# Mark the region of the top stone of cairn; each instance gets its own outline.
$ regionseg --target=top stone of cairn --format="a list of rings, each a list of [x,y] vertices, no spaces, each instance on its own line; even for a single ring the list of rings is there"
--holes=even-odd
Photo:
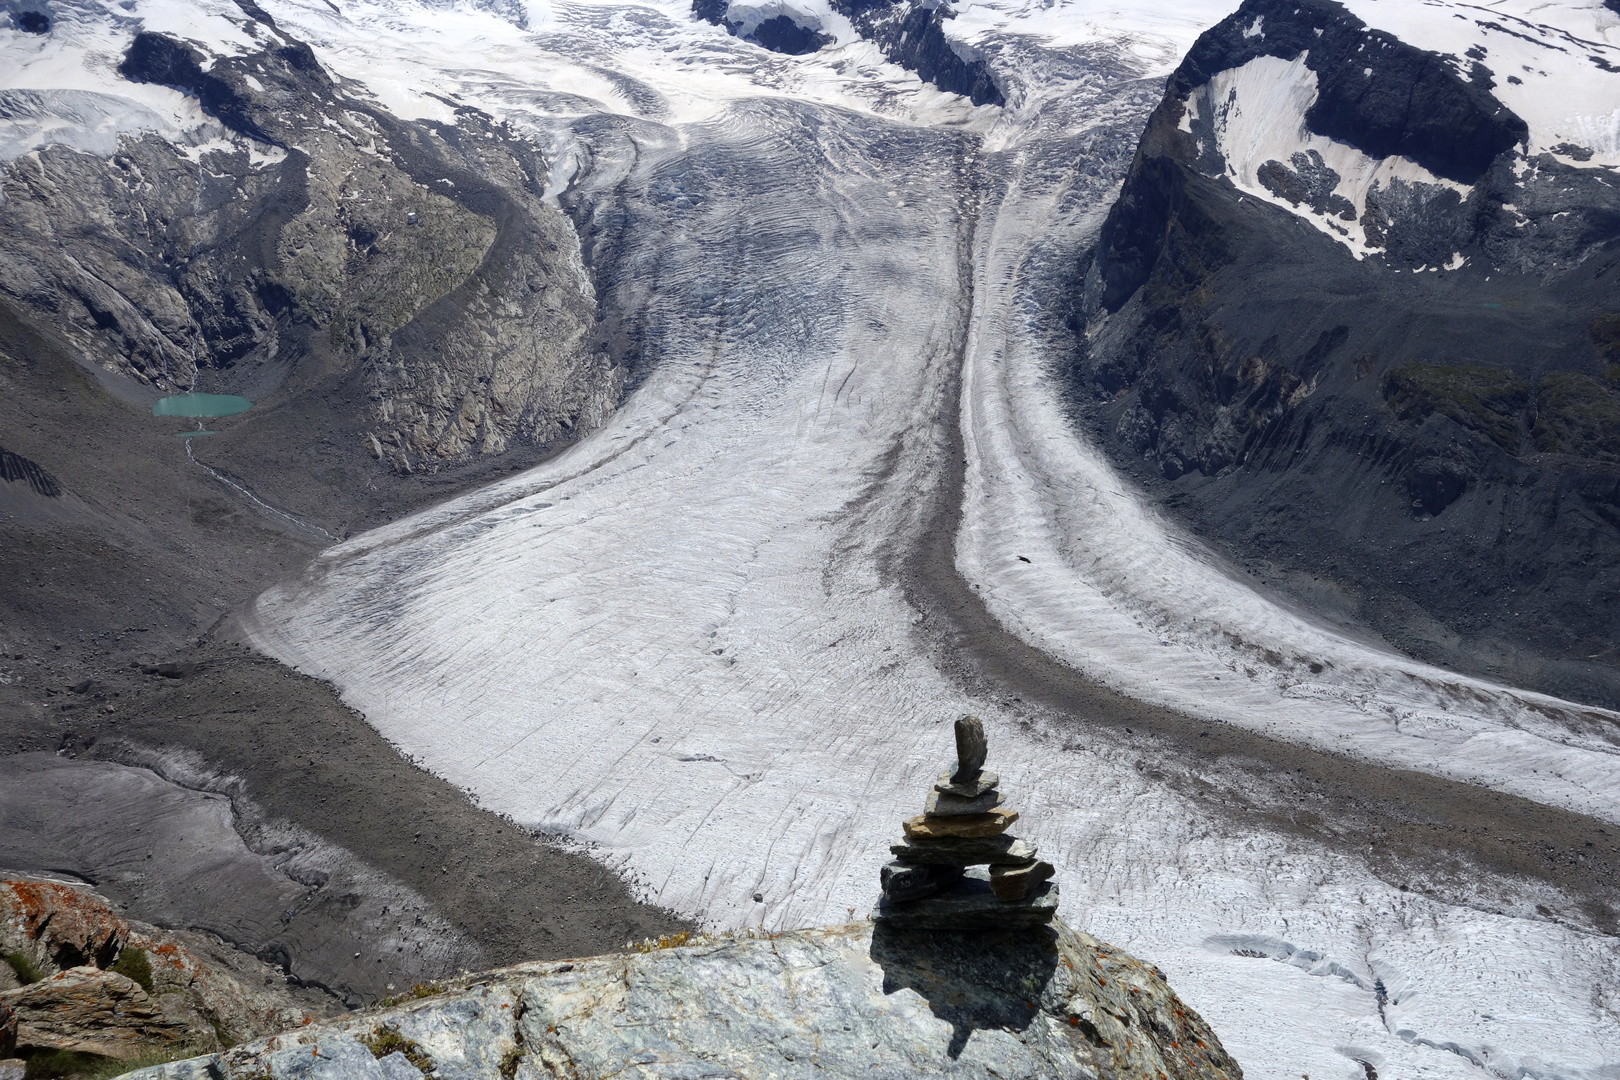
[[[955,721],[955,738],[957,750],[957,765],[954,770],[941,775],[933,789],[938,793],[968,799],[976,799],[993,790],[999,782],[999,776],[983,769],[987,754],[987,742],[980,719],[976,716],[965,714]]]
[[[981,720],[976,716],[965,714],[957,719],[954,726],[958,760],[957,768],[951,777],[953,783],[964,784],[977,781],[980,775],[987,756],[987,742]]]
[[[1044,925],[1056,912],[1058,894],[1051,864],[1035,859],[1036,848],[1006,833],[1018,817],[1017,812],[1001,807],[997,775],[983,770],[988,744],[980,718],[966,714],[956,721],[957,768],[940,776],[925,800],[923,814],[903,821],[905,841],[890,848],[896,860],[882,868],[883,897],[875,916],[896,927],[981,930]],[[988,870],[969,870],[984,865]]]

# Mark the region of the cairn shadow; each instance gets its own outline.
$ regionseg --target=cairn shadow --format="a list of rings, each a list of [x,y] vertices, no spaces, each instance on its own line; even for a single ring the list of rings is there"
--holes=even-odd
[[[1023,1032],[1038,1015],[1042,999],[1059,963],[1056,932],[1049,927],[993,930],[943,930],[897,929],[880,923],[874,928],[869,956],[884,972],[883,991],[886,996],[910,988],[925,1000],[935,1016],[953,1026],[947,1054],[953,1060],[960,1056],[974,1030],[995,1029]]]

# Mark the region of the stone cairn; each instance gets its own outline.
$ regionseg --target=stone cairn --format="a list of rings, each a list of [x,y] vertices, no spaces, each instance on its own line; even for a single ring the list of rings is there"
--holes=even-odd
[[[905,840],[890,847],[894,860],[881,869],[882,897],[874,916],[878,921],[898,928],[989,930],[1041,926],[1051,922],[1059,903],[1053,865],[1036,859],[1037,847],[1006,832],[1020,815],[1002,806],[997,774],[983,770],[988,747],[980,719],[966,714],[955,722],[957,761],[955,769],[940,776],[927,797],[922,815],[903,821]]]

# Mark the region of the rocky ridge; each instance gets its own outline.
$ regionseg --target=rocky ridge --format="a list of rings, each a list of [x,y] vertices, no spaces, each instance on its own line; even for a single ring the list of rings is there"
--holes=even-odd
[[[431,996],[318,1024],[211,1055],[132,1073],[137,1080],[245,1080],[250,1077],[364,1080],[509,1080],[564,1075],[587,1080],[612,1076],[820,1077],[861,1075],[951,1077],[1034,1076],[1169,1080],[1239,1080],[1242,1073],[1207,1025],[1172,993],[1160,972],[1058,922],[1031,930],[972,932],[906,930],[872,923],[770,934],[740,933],[651,942],[629,954],[514,967],[439,986]]]

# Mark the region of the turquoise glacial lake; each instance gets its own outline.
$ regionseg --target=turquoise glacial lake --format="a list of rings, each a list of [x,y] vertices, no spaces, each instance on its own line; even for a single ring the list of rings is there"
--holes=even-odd
[[[161,398],[153,407],[152,414],[156,416],[175,416],[199,418],[211,418],[235,415],[251,408],[253,403],[245,398],[233,395],[190,393]]]

